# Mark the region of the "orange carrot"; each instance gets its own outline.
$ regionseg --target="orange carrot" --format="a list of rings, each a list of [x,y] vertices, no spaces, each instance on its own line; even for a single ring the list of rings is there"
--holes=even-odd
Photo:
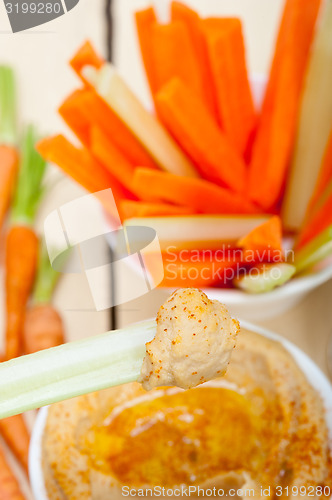
[[[205,94],[198,60],[196,57],[193,45],[192,45],[189,31],[185,24],[180,21],[176,21],[166,25],[156,23],[152,26],[151,39],[151,50],[153,55],[154,65],[154,69],[158,86],[154,93],[156,93],[170,80],[176,77],[180,79],[198,96],[205,102]]]
[[[160,88],[172,78],[177,77],[182,80],[190,87],[192,91],[204,101],[206,100],[206,93],[199,60],[197,56],[189,28],[184,22],[178,20],[170,22],[169,24],[161,24],[157,22],[153,9],[149,9],[136,13],[136,21],[143,59],[153,98]]]
[[[109,138],[98,126],[93,126],[91,129],[91,152],[104,167],[123,185],[129,187],[134,173],[134,168],[109,139]]]
[[[257,227],[238,241],[237,246],[241,248],[246,252],[250,252],[255,257],[260,258],[265,256],[265,260],[271,260],[272,257],[281,260],[283,255],[282,238],[282,226],[281,219],[277,216],[273,216],[268,221]]]
[[[21,490],[18,482],[5,457],[3,450],[0,447],[0,496],[1,500],[25,500],[25,496],[23,494]]]
[[[240,19],[234,18],[212,18],[202,21],[203,28],[208,49],[209,59],[211,67],[218,109],[219,121],[225,133],[242,156],[247,149],[249,140],[252,136],[256,121],[256,115],[247,72],[242,26]]]
[[[24,225],[16,225],[11,227],[7,236],[6,249],[6,299],[7,317],[6,340],[6,359],[9,360],[21,354],[22,350],[22,332],[24,320],[25,309],[33,284],[35,276],[38,251],[38,239],[33,229]]]
[[[18,154],[15,148],[10,146],[0,145],[0,230],[11,201],[18,169]]]
[[[155,163],[149,154],[126,126],[111,109],[93,90],[84,89],[75,92],[64,102],[60,108],[60,113],[70,126],[75,125],[74,132],[77,133],[82,124],[94,124],[104,131],[104,132],[127,160],[134,166],[139,166],[156,167]],[[87,136],[86,130],[84,135]]]
[[[138,35],[141,51],[143,61],[148,81],[152,95],[154,95],[158,90],[159,86],[155,70],[155,63],[153,55],[151,49],[151,38],[152,28],[157,21],[156,15],[154,9],[151,7],[147,8],[147,9],[136,12],[135,16],[136,20],[137,33]]]
[[[25,134],[20,172],[12,210],[11,223],[6,242],[6,310],[7,314],[6,335],[6,360],[10,359],[21,354],[22,346],[22,331],[26,306],[33,284],[37,265],[38,247],[38,238],[33,228],[34,219],[43,193],[42,183],[46,167],[46,163],[35,150],[36,135],[30,126]]]
[[[27,474],[28,472],[28,463],[29,451],[30,435],[24,419],[23,415],[18,415],[11,417],[0,420],[0,433],[3,438],[8,446],[11,450]]]
[[[314,192],[308,206],[307,215],[307,219],[310,215],[320,201],[330,182],[332,182],[332,128],[326,148],[323,160]]]
[[[258,209],[249,202],[243,197],[202,179],[190,178],[150,169],[138,168],[135,172],[132,184],[132,188],[138,194],[140,198],[146,201],[172,203],[190,208],[195,213],[220,214],[251,214],[258,213]]]
[[[89,153],[86,149],[80,149],[73,146],[63,135],[57,135],[40,141],[37,145],[37,149],[46,160],[56,164],[77,182],[90,192],[94,192],[109,188],[111,187],[111,177],[105,169],[99,165],[94,163]]]
[[[93,193],[106,189],[111,188],[116,202],[119,203],[120,200],[127,197],[131,198],[131,194],[101,165],[96,161],[86,149],[79,149],[74,146],[62,135],[58,135],[38,142],[37,148],[41,155],[47,160],[55,163],[74,180],[90,192]]]
[[[270,209],[276,205],[282,193],[288,169],[295,137],[300,100],[308,57],[321,0],[286,0],[285,7],[277,41],[275,52],[269,79],[252,154],[249,185],[250,198],[265,209]]]
[[[56,309],[50,304],[38,304],[27,310],[24,329],[24,339],[25,353],[29,354],[60,345],[65,342],[64,329],[63,323],[60,315]]]
[[[16,104],[15,80],[13,70],[7,66],[0,66],[0,114],[1,118],[0,123],[0,229],[1,229],[12,198],[13,193],[18,170],[18,164],[19,160],[16,145],[17,136],[16,129]]]
[[[305,222],[304,226],[301,230],[297,238],[296,245],[297,250],[301,248],[321,233],[332,224],[332,193],[330,193],[321,207],[314,212]]]
[[[183,215],[188,215],[193,214],[193,210],[189,208],[165,203],[150,203],[138,201],[127,200],[123,200],[120,205],[119,209],[122,220],[126,220],[132,218],[141,217],[160,216]]]
[[[179,252],[171,251],[166,251],[162,253],[164,270],[164,277],[159,286],[164,287],[176,288],[189,287],[201,288],[213,286],[227,286],[234,277],[235,268],[241,265],[241,261],[236,255],[232,255],[228,251],[225,256],[220,252],[203,252],[199,254],[195,250],[191,256],[190,251],[183,250]],[[159,264],[159,256],[155,254],[148,254],[145,258],[147,268],[153,277],[154,271]]]
[[[42,245],[38,265],[38,269],[31,306],[26,312],[23,335],[24,341],[25,354],[31,354],[38,351],[63,344],[65,340],[64,326],[60,315],[52,305],[52,298],[54,290],[60,276],[60,273],[53,269],[50,263],[49,256],[46,247]]]
[[[173,21],[181,21],[187,26],[199,65],[204,91],[204,100],[210,111],[213,116],[218,120],[217,105],[211,69],[209,62],[207,47],[205,41],[200,18],[198,14],[187,6],[174,0],[171,5],[171,16]]]
[[[246,177],[246,168],[243,160],[220,130],[206,107],[200,100],[184,83],[177,79],[173,79],[156,95],[156,106],[159,117],[166,127],[190,158],[194,161],[197,168],[206,179],[228,187],[237,192],[244,192]]]
[[[89,41],[86,41],[79,49],[70,62],[71,66],[84,83],[88,85],[88,83],[85,79],[82,74],[82,69],[87,65],[94,66],[97,70],[103,65],[104,61],[95,51],[93,47]]]
[[[90,147],[90,134],[91,122],[86,116],[84,110],[82,105],[81,107],[82,95],[84,96],[86,92],[90,92],[85,89],[78,89],[69,96],[59,108],[58,112],[65,122],[85,147]]]

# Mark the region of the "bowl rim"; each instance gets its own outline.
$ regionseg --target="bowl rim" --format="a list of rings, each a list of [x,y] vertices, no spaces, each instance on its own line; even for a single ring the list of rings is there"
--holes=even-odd
[[[307,354],[294,344],[280,335],[250,322],[240,320],[241,327],[278,342],[286,348],[308,380],[309,382],[320,395],[323,401],[325,409],[325,417],[329,432],[329,439],[332,440],[332,386],[328,378],[319,367]],[[44,407],[39,410],[32,433],[29,454],[29,476],[32,490],[35,500],[49,500],[47,494],[44,482],[41,460],[41,443],[44,430],[46,423],[49,407]]]
[[[214,291],[218,292],[218,296],[223,300],[229,304],[234,305],[246,303],[246,305],[275,301],[281,299],[285,299],[289,297],[302,296],[311,291],[317,288],[328,281],[332,278],[332,263],[317,271],[293,278],[288,282],[281,286],[276,288],[272,291],[259,294],[252,294],[244,292],[240,290],[232,289],[207,288],[209,295]]]

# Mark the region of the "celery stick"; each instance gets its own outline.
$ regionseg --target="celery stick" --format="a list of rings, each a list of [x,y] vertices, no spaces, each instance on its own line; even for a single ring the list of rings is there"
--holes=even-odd
[[[40,257],[38,267],[36,280],[33,293],[33,300],[32,298],[34,304],[44,304],[50,302],[55,287],[60,275],[60,273],[53,269],[50,263],[49,259],[48,254],[44,255],[45,250],[43,249]]]
[[[275,264],[263,264],[257,267],[257,269],[248,271],[248,273],[239,278],[234,281],[235,286],[249,293],[255,294],[264,293],[271,291],[277,287],[282,285],[289,281],[295,273],[296,269],[293,265],[282,263]]]
[[[258,215],[260,216],[222,216],[198,215],[196,216],[187,216],[136,218],[125,221],[125,227],[138,226],[146,226],[152,228],[156,231],[161,247],[164,250],[170,247],[184,248],[189,249],[220,249],[222,244],[233,243],[248,233],[268,220],[271,216]]]
[[[16,145],[17,136],[16,131],[16,118],[15,85],[14,71],[8,66],[2,65],[0,68],[0,137],[0,143],[13,146]]]
[[[22,148],[22,158],[14,200],[11,217],[11,222],[15,224],[25,224],[32,225],[34,221],[44,190],[42,184],[46,168],[46,163],[36,150],[35,145],[38,139],[33,127],[29,126],[25,132]]]
[[[294,157],[284,201],[283,212],[283,221],[286,228],[298,231],[302,225],[306,214],[308,204],[317,180],[325,149],[331,128],[332,118],[332,0],[327,0],[318,31],[314,42],[312,55],[309,64],[302,101]]]
[[[156,321],[147,321],[119,330],[80,341],[67,344],[30,355],[14,359],[0,364],[0,419],[29,410],[88,393],[131,382],[136,381],[139,375],[145,354],[145,344],[154,338],[156,331]]]
[[[296,268],[296,272],[300,273],[312,267],[319,262],[332,255],[332,225],[324,231],[301,249],[295,252],[295,257],[294,264]]]
[[[161,168],[174,174],[197,177],[198,175],[194,167],[174,141],[155,117],[146,110],[111,64],[105,64],[99,71],[94,68],[88,66],[83,69],[83,73],[85,77],[94,87],[97,92],[128,127],[142,144],[150,153]]]

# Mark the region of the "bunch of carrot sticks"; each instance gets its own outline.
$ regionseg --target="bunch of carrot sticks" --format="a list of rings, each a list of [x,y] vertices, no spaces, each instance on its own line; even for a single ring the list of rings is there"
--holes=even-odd
[[[111,187],[122,219],[160,218],[191,217],[197,215],[218,215],[254,217],[260,214],[277,217],[283,233],[295,234],[295,249],[302,250],[332,225],[332,122],[330,101],[314,107],[320,129],[316,143],[312,139],[315,162],[305,171],[298,168],[300,151],[294,145],[309,142],[302,138],[301,116],[308,94],[331,101],[327,90],[332,85],[331,68],[332,46],[329,34],[332,29],[332,2],[319,0],[285,0],[284,10],[276,40],[273,58],[261,109],[256,108],[247,67],[245,44],[242,22],[237,18],[205,18],[178,1],[171,2],[170,22],[162,25],[152,7],[136,13],[137,35],[155,112],[147,112],[120,75],[96,53],[90,43],[86,42],[69,62],[83,85],[68,96],[59,109],[60,114],[81,143],[81,147],[74,146],[62,134],[40,141],[37,149],[44,158],[55,163],[90,193]],[[317,72],[327,91],[317,92]],[[310,188],[307,194],[300,188],[303,177]],[[296,211],[300,214],[293,224],[291,215]],[[263,228],[260,234],[271,234]]]
[[[47,254],[41,243],[35,228],[35,219],[44,191],[43,181],[46,168],[46,164],[35,148],[37,136],[33,126],[27,127],[20,139],[16,125],[16,109],[15,80],[13,70],[6,66],[0,66],[0,226],[3,244],[6,301],[5,328],[5,346],[4,359],[9,360],[18,356],[63,343],[64,339],[62,322],[60,316],[51,304],[52,293],[57,279],[57,273],[51,268]],[[27,474],[28,468],[29,433],[23,414],[0,421],[0,435]],[[0,449],[0,499],[22,499],[23,495],[20,490],[19,485],[7,462],[1,446]]]

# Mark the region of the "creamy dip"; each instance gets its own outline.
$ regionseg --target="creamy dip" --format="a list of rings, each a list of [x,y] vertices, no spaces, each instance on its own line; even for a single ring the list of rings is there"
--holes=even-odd
[[[178,290],[172,294],[160,309],[157,316],[157,332],[155,338],[146,345],[146,355],[142,367],[140,381],[147,391],[158,386],[176,386],[186,389],[194,387],[225,374],[236,342],[236,338],[240,328],[238,321],[232,319],[225,306],[216,300],[210,300],[201,290],[190,288]]]

